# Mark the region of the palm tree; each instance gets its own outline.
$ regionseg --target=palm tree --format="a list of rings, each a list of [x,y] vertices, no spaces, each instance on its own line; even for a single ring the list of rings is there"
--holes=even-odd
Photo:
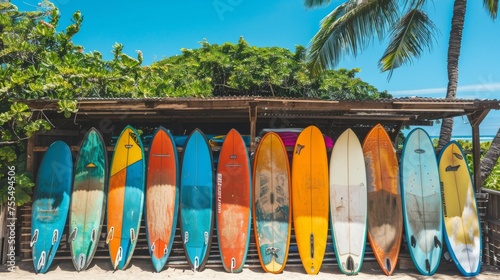
[[[390,79],[394,70],[403,65],[411,63],[413,59],[419,58],[425,50],[431,50],[437,28],[424,10],[427,0],[349,0],[338,6],[322,20],[320,29],[312,40],[308,55],[309,68],[315,73],[337,65],[344,54],[351,54],[356,55],[369,45],[373,37],[383,38],[389,34],[389,44],[379,62],[379,68],[383,71],[388,71],[388,79]],[[455,0],[454,4],[447,58],[448,84],[446,98],[456,98],[458,79],[458,63],[460,55],[467,0]],[[490,148],[482,161],[481,170],[481,176],[483,180],[488,176],[495,165],[500,155],[500,128]],[[442,148],[451,138],[453,123],[453,118],[442,119],[438,149]],[[495,21],[498,11],[498,0],[483,0],[483,4],[491,18]],[[331,0],[304,0],[305,6],[311,8],[317,6],[330,4]]]

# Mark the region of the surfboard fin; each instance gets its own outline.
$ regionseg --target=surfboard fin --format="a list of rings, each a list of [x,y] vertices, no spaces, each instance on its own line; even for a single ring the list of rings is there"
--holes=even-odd
[[[416,240],[413,234],[410,239],[411,239],[411,247],[415,248],[416,244]]]
[[[204,234],[204,244],[205,246],[208,245],[208,241],[209,237],[208,239],[209,235],[208,232],[205,231]]]
[[[80,254],[78,261],[78,265],[77,270],[78,272],[82,270],[83,270],[84,266],[85,266],[86,258],[84,254]]]
[[[30,242],[30,247],[34,247],[32,246],[37,242],[39,233],[39,230],[37,229],[35,229],[33,236]]]
[[[76,238],[78,229],[77,227],[74,227],[73,231],[70,234],[68,238],[68,243],[69,243],[73,242]]]
[[[186,244],[188,242],[189,238],[189,233],[187,230],[184,235],[184,244]]]
[[[195,272],[198,270],[199,264],[199,258],[197,257],[195,257],[194,261],[193,268]]]
[[[354,265],[354,261],[352,257],[350,256],[349,255],[346,261],[346,269],[352,273],[353,273],[354,269],[355,269]]]
[[[427,273],[430,273],[430,265],[431,267],[429,260],[430,259],[426,259],[425,261],[425,265]]]
[[[52,246],[57,242],[58,238],[58,231],[56,228],[53,233],[52,242]]]
[[[155,249],[155,242],[153,242],[150,248],[151,251],[154,251]]]
[[[387,258],[386,259],[386,266],[387,272],[390,272],[392,267],[391,264],[390,260]]]
[[[232,258],[231,261],[231,273],[233,273],[233,271],[236,265],[236,262],[235,258]]]
[[[135,232],[135,231],[132,227],[130,230],[130,239],[132,243],[134,242],[136,237]]]
[[[123,248],[120,246],[118,249],[118,250],[115,260],[114,266],[114,270],[116,270],[118,266],[120,261],[122,260],[122,256]]]
[[[93,228],[91,234],[91,241],[93,244],[96,240],[97,232],[95,228]]]
[[[165,256],[168,252],[168,248],[166,244],[164,246],[164,254]]]
[[[112,226],[109,231],[106,239],[106,244],[110,244],[108,243],[113,239],[114,235],[114,227]]]
[[[310,247],[311,255],[311,259],[314,259],[314,234],[311,233],[310,236]]]
[[[434,236],[434,246],[437,248],[441,248],[442,245],[440,241],[437,236]]]
[[[40,254],[40,258],[37,264],[37,269],[38,273],[45,265],[46,261],[46,255],[45,251],[42,251],[41,256]]]

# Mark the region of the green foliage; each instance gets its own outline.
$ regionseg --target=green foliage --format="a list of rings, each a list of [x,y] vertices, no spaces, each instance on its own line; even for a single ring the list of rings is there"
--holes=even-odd
[[[259,47],[251,46],[241,37],[237,44],[225,43],[221,45],[209,43],[205,40],[201,42],[201,49],[182,49],[182,54],[164,59],[152,65],[148,70],[150,76],[147,79],[149,83],[157,84],[156,89],[160,88],[164,91],[159,93],[163,96],[184,96],[188,95],[201,96],[255,95],[262,96],[334,99],[354,99],[361,100],[391,97],[387,92],[380,92],[373,86],[355,77],[359,69],[348,70],[344,69],[323,71],[318,77],[312,77],[305,63],[305,47],[297,46],[295,52],[283,48],[273,47]],[[152,76],[154,70],[163,79],[155,80]]]
[[[483,181],[482,186],[489,189],[500,190],[500,160],[499,160],[488,177]],[[462,147],[463,151],[471,151],[473,150],[471,141],[458,140],[458,142]],[[480,155],[481,159],[482,159],[490,147],[492,142],[481,142],[480,147],[481,147],[481,151]],[[474,174],[474,168],[472,152],[471,154],[470,152],[466,154],[467,160],[471,174]]]

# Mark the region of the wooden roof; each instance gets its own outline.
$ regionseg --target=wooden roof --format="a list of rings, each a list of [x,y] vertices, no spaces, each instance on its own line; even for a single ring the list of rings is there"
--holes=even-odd
[[[467,116],[472,123],[482,120],[489,111],[500,109],[500,100],[481,100],[413,98],[386,99],[370,101],[346,100],[291,99],[275,98],[251,97],[215,97],[213,98],[142,98],[138,99],[126,98],[94,98],[78,99],[78,112],[76,116],[79,120],[109,118],[110,120],[117,119],[137,120],[147,122],[168,118],[185,120],[192,119],[213,121],[217,120],[248,119],[252,117],[269,119],[278,117],[292,119],[304,118],[309,119],[336,120],[348,122],[353,121],[359,123],[376,121],[383,122],[402,122],[406,125],[414,125],[427,124],[431,121],[448,117]],[[45,100],[21,100],[33,110],[47,113],[59,111],[57,100]]]

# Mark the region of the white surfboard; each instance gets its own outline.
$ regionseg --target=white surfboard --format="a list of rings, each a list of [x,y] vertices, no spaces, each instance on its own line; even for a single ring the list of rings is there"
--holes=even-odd
[[[359,140],[356,135],[351,129],[347,129],[337,140],[332,150],[330,161],[330,201],[331,221],[333,241],[336,257],[340,270],[346,274],[357,274],[361,268],[364,256],[366,242],[367,228],[367,194],[365,162],[362,147]]]

